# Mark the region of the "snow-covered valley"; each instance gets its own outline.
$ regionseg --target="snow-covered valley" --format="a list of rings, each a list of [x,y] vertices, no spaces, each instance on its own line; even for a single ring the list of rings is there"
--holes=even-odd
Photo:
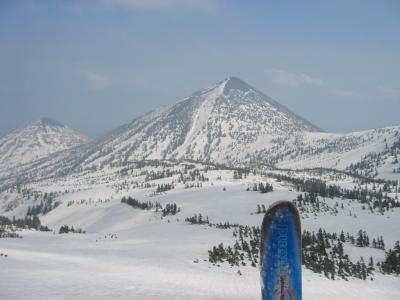
[[[232,234],[233,228],[221,229],[204,224],[191,224],[184,220],[196,214],[207,216],[211,223],[225,223],[260,226],[263,214],[256,214],[258,204],[267,206],[280,199],[294,200],[300,194],[293,185],[261,174],[249,174],[243,178],[237,178],[234,170],[214,170],[208,166],[171,163],[171,166],[146,166],[142,168],[132,168],[128,173],[99,171],[90,178],[86,176],[73,176],[58,180],[46,180],[23,187],[46,193],[59,192],[53,201],[60,204],[40,217],[41,223],[53,230],[46,232],[31,230],[16,231],[22,238],[8,238],[0,240],[0,252],[8,256],[1,256],[0,282],[0,297],[6,299],[167,299],[260,299],[259,269],[248,264],[244,266],[231,266],[226,262],[214,265],[209,262],[208,250],[221,243],[233,246],[235,240]],[[343,204],[334,215],[331,210],[311,213],[302,212],[302,225],[304,230],[317,232],[319,228],[338,233],[342,230],[356,236],[359,229],[365,230],[370,237],[383,236],[387,249],[392,248],[396,240],[400,240],[400,208],[396,207],[381,213],[364,209],[362,204],[355,200],[319,197],[330,209]],[[335,299],[342,297],[349,299],[398,299],[400,295],[400,277],[393,275],[383,274],[376,269],[367,280],[351,277],[346,280],[339,278],[332,280],[303,267],[303,289],[304,299]],[[175,203],[181,209],[177,214],[163,216],[154,209],[144,210],[133,208],[120,200],[125,196],[130,196],[143,202],[158,202],[164,207],[169,203]],[[355,262],[362,255],[366,261],[371,255],[376,263],[385,259],[385,250],[368,247],[359,247],[345,242],[345,250]],[[29,206],[39,203],[44,198],[28,199],[27,192],[16,209],[2,212],[4,216],[24,216]],[[250,190],[254,185],[262,182],[269,182],[273,187],[273,192],[263,193]],[[85,229],[85,234],[72,233],[59,234],[59,228],[64,225]],[[349,188],[355,184],[352,178],[344,176],[334,182]],[[160,174],[168,169],[178,173],[162,178],[152,180],[149,174]],[[0,194],[3,199],[7,195],[17,200],[17,192],[9,190]],[[173,184],[173,189],[157,193],[158,186]],[[189,179],[190,171],[199,170],[199,174],[205,176]],[[393,189],[389,196],[397,197]],[[189,176],[183,182],[181,176]]]

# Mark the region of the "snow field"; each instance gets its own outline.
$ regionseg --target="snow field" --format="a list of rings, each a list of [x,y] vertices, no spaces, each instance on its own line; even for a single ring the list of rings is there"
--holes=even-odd
[[[274,192],[265,194],[244,190],[261,178],[251,176],[242,180],[233,180],[230,171],[208,172],[212,181],[204,184],[202,188],[183,189],[181,185],[165,194],[150,197],[150,189],[136,189],[116,194],[108,185],[98,186],[60,196],[61,205],[41,218],[43,224],[56,229],[65,224],[84,229],[87,234],[68,234],[62,235],[45,232],[23,231],[23,239],[0,239],[1,252],[8,254],[7,258],[0,257],[0,299],[11,299],[208,299],[260,299],[259,269],[249,266],[236,268],[223,263],[219,268],[208,263],[208,250],[222,242],[226,245],[233,245],[232,229],[223,230],[201,225],[188,225],[183,219],[199,213],[208,217],[212,223],[226,222],[260,226],[262,214],[254,214],[258,204],[268,205],[278,200],[295,198],[298,193],[274,181]],[[400,281],[399,277],[376,274],[373,281],[364,281],[356,279],[332,281],[303,268],[303,289],[304,299],[400,299]],[[348,231],[355,236],[359,229],[367,230],[368,236],[383,235],[387,247],[392,247],[395,240],[399,238],[400,218],[398,209],[384,216],[372,214],[361,209],[361,205],[355,202],[346,202],[344,211],[335,216],[328,214],[310,215],[302,220],[303,229],[314,231],[321,227],[329,232]],[[155,212],[138,210],[120,202],[121,197],[128,194],[141,201],[159,202],[163,205],[174,202],[182,209],[176,216],[169,216],[162,219]],[[384,257],[384,251],[368,248],[362,248],[346,245],[345,250],[356,260],[362,255],[366,259],[373,255],[376,262]],[[93,205],[67,205],[68,201],[93,198]],[[333,207],[341,199],[325,199],[328,205]],[[104,203],[95,203],[98,198],[111,200]],[[358,216],[348,216],[350,210]],[[215,181],[216,176],[222,176],[222,180]],[[156,182],[168,182],[168,178]],[[243,276],[236,274],[239,268]]]

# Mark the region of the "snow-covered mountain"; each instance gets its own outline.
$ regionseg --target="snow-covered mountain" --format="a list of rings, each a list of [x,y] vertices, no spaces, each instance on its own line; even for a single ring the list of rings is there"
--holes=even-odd
[[[41,118],[30,123],[7,134],[0,138],[0,171],[10,170],[19,166],[47,157],[52,154],[63,150],[70,149],[83,144],[89,142],[88,138],[61,124],[53,120],[46,118]]]
[[[292,136],[286,139],[277,139],[275,143],[257,152],[257,157],[256,161],[267,163],[276,167],[292,169],[317,168],[332,168],[342,170],[347,170],[360,175],[370,177],[374,177],[378,175],[382,178],[391,179],[400,179],[400,164],[397,157],[400,153],[400,126],[388,127],[344,134],[336,133],[309,133],[307,132]]]
[[[211,87],[200,90],[192,95],[170,106],[155,110],[137,118],[131,122],[118,128],[100,141],[77,148],[68,148],[70,144],[82,144],[86,140],[74,133],[65,135],[71,138],[60,139],[72,143],[57,143],[57,147],[62,147],[69,150],[61,152],[41,150],[42,158],[26,164],[19,168],[18,176],[0,173],[0,182],[13,182],[17,178],[27,180],[64,175],[73,172],[92,171],[105,168],[112,168],[129,165],[130,163],[145,160],[182,159],[236,166],[249,166],[253,167],[268,166],[293,169],[314,168],[331,168],[350,171],[365,176],[380,177],[390,179],[400,179],[400,164],[397,157],[400,152],[400,126],[396,126],[350,133],[327,133],[236,77],[230,77]],[[25,129],[27,143],[21,143],[21,152],[26,152],[30,139],[41,140]],[[14,151],[15,158],[3,155],[11,164],[25,156]],[[65,132],[65,127],[55,127],[55,131]],[[30,155],[36,152],[29,151]]]
[[[95,164],[112,163],[118,163],[135,160],[150,159],[178,159],[183,158],[204,161],[225,162],[231,158],[236,158],[249,153],[255,148],[259,148],[270,143],[274,137],[303,132],[320,132],[320,129],[262,93],[239,79],[235,77],[229,77],[211,88],[203,89],[195,93],[191,96],[169,107],[154,111],[136,119],[130,123],[118,129],[99,144],[98,148],[85,163]]]
[[[327,133],[236,77],[230,77],[210,88],[203,89],[171,106],[148,113],[117,129],[89,151],[79,163],[81,168],[101,168],[105,166],[118,166],[134,161],[158,159],[188,159],[236,165],[270,165],[287,168],[312,168],[319,167],[345,169],[356,163],[354,170],[365,175],[376,175],[382,169],[386,175],[393,178],[393,169],[397,168],[394,152],[399,151],[400,126],[344,134],[338,133]],[[376,167],[369,167],[369,172],[360,169],[358,164],[369,154],[386,152]]]
[[[58,298],[97,299],[106,296],[111,299],[260,299],[259,270],[256,264],[252,264],[256,251],[249,255],[241,248],[241,263],[234,266],[223,260],[214,265],[210,259],[210,249],[236,246],[236,227],[258,227],[263,219],[259,209],[282,199],[297,200],[302,218],[302,228],[310,232],[347,233],[349,237],[343,244],[348,267],[373,260],[371,273],[362,280],[352,271],[341,277],[340,258],[334,260],[330,276],[321,272],[326,260],[321,258],[314,260],[321,266],[320,273],[309,266],[303,266],[303,292],[306,299],[337,299],[339,294],[347,299],[399,299],[399,276],[383,273],[380,267],[399,237],[400,209],[398,200],[399,186],[395,181],[377,180],[361,180],[355,173],[366,176],[400,179],[400,126],[344,134],[324,132],[237,78],[231,77],[210,88],[202,90],[171,106],[148,113],[119,128],[97,143],[88,143],[86,138],[52,121],[39,120],[0,139],[0,214],[1,262],[5,267],[0,269],[0,293],[4,298],[25,299],[34,297],[38,299]],[[371,238],[372,245],[357,246],[350,236],[356,237],[361,230]],[[333,248],[339,242],[331,240],[325,258],[333,257]],[[385,240],[386,249],[374,246],[374,239]],[[189,221],[202,215],[210,224]],[[142,205],[130,205],[123,196],[135,199]],[[179,208],[173,214],[163,210],[172,205]],[[258,167],[257,173],[240,167],[244,165]],[[267,192],[260,190],[267,183],[274,188]],[[219,163],[236,166],[231,170]],[[343,172],[326,168],[342,169],[350,172]],[[321,167],[325,169],[295,170]],[[328,190],[336,193],[328,196]]]

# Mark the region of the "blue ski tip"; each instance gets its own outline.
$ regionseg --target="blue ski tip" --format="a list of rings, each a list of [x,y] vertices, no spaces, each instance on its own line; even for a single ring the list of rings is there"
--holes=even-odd
[[[262,300],[301,300],[302,296],[301,283],[301,228],[299,214],[295,206],[290,201],[279,201],[272,205],[267,211],[264,217],[261,230],[261,241],[260,250],[261,270]]]

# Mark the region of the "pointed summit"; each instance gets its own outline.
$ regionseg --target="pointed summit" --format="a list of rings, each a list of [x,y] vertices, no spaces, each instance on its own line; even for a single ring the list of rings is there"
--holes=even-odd
[[[72,148],[89,142],[91,140],[86,137],[63,125],[58,122],[48,118],[40,118],[1,137],[0,138],[0,174],[2,170],[12,170],[19,166],[48,156],[56,152]]]
[[[137,161],[145,159],[190,159],[202,161],[224,162],[238,160],[248,160],[255,157],[257,153],[278,139],[284,140],[291,136],[307,132],[320,131],[317,127],[292,112],[237,77],[232,76],[208,88],[201,89],[190,96],[162,110],[144,115],[121,127],[105,138],[99,143],[100,147],[86,157],[99,157],[99,161],[89,160],[83,164],[101,163],[101,161],[116,165],[122,162]],[[110,149],[106,154],[103,149]]]
[[[242,80],[234,76],[231,76],[224,80],[225,84],[223,93],[226,95],[228,95],[231,90],[239,90],[243,92],[246,92],[253,89],[252,87]]]
[[[46,117],[43,117],[38,120],[37,121],[41,123],[43,125],[45,125],[57,127],[64,127],[66,126],[50,118]]]

